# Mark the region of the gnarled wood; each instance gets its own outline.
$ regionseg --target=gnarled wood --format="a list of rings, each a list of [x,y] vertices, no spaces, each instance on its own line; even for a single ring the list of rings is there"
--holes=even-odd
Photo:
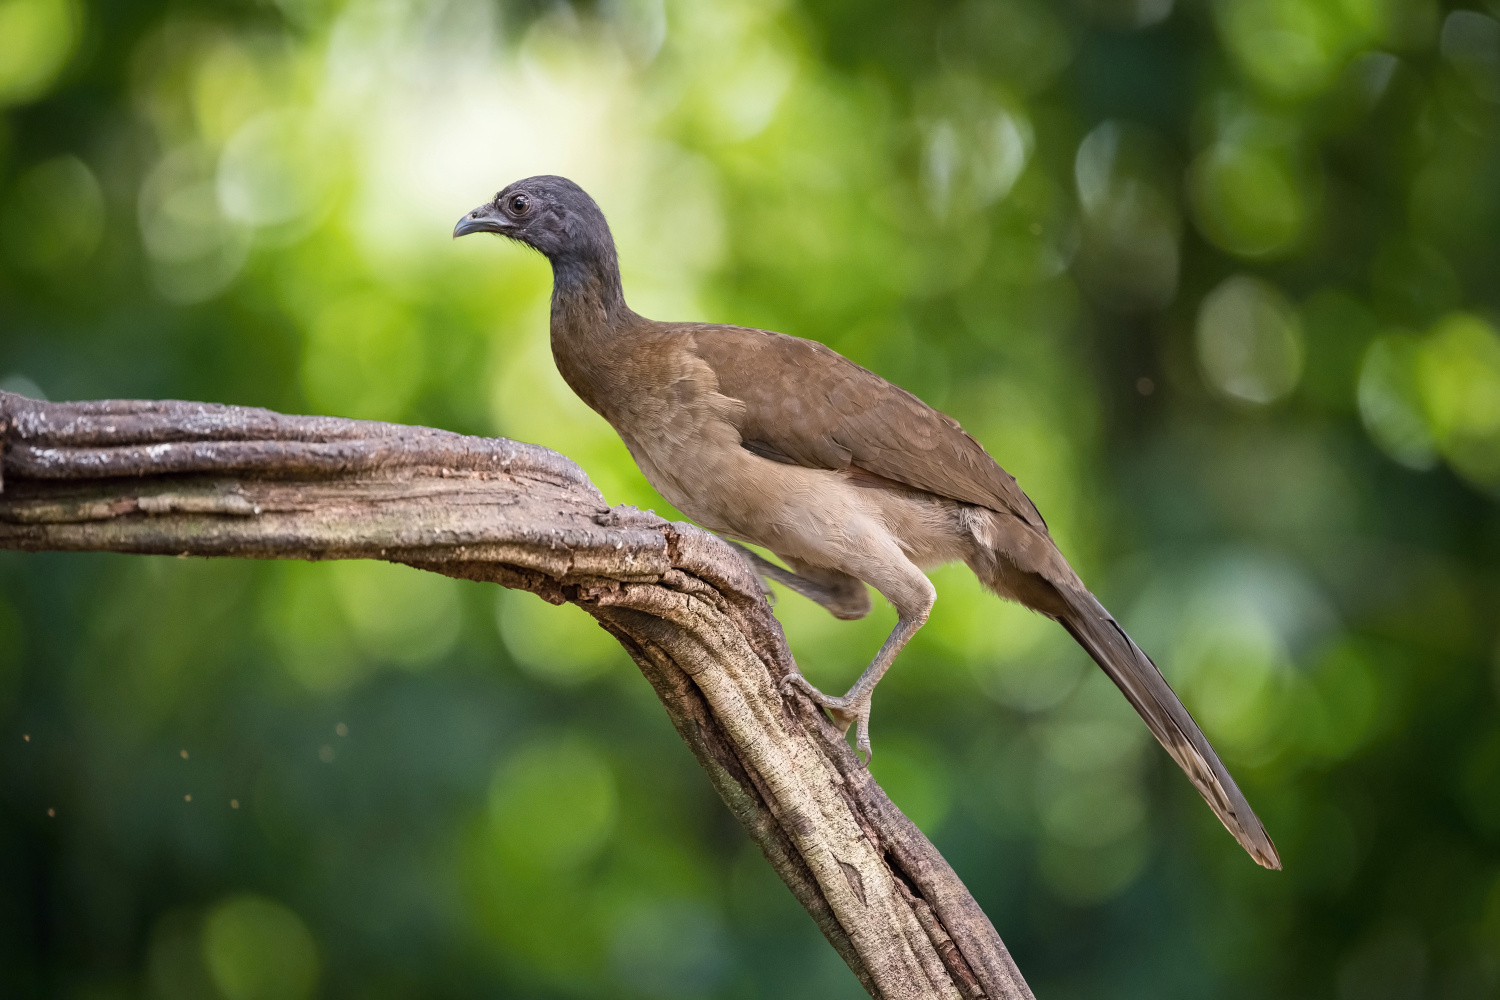
[[[880,998],[1031,998],[1031,994],[990,922],[939,853],[887,798],[835,728],[806,699],[781,695],[780,680],[796,668],[756,576],[735,549],[710,533],[628,507],[610,507],[574,462],[539,446],[373,422],[279,415],[265,410],[180,402],[44,403],[0,392],[0,548],[297,559],[375,558],[535,592],[553,603],[574,602],[595,616],[630,652],[725,802],[869,992]]]

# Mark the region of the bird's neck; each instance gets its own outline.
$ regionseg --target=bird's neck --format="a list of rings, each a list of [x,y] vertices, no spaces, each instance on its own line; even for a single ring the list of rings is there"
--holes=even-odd
[[[555,364],[566,382],[591,408],[609,418],[610,404],[618,371],[614,356],[629,338],[624,334],[639,317],[625,304],[613,243],[578,254],[553,257],[554,287],[551,305],[551,343]]]
[[[616,254],[610,242],[600,246],[587,246],[577,251],[558,255],[551,259],[554,276],[552,303],[552,323],[555,333],[562,332],[586,335],[601,335],[627,320],[632,314],[625,302]]]

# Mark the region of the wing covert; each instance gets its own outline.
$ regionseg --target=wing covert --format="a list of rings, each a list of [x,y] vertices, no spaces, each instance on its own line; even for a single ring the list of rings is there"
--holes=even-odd
[[[957,422],[911,394],[816,342],[744,327],[696,325],[691,328],[696,353],[715,371],[721,393],[745,403],[739,430],[747,448],[766,457],[808,467],[841,470],[854,466],[927,492],[1013,514],[1045,532],[1045,522],[1013,478]]]

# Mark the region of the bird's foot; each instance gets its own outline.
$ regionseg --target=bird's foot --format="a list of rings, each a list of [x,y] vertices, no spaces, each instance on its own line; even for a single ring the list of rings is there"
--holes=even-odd
[[[856,694],[854,689],[844,696],[836,697],[824,694],[798,673],[792,673],[784,679],[781,686],[784,693],[794,689],[799,690],[817,704],[829,710],[834,722],[842,732],[847,733],[852,725],[855,729],[855,747],[863,763],[868,764],[872,756],[869,728],[872,700],[872,693]]]

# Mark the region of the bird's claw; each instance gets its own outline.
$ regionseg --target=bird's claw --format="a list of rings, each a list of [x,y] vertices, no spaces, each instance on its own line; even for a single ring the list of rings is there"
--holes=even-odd
[[[799,674],[788,674],[780,684],[784,694],[794,689],[800,691],[816,704],[829,710],[832,720],[842,733],[847,733],[852,725],[855,729],[855,748],[863,764],[868,764],[873,755],[869,733],[869,723],[872,699],[871,695],[834,697],[824,694]]]

